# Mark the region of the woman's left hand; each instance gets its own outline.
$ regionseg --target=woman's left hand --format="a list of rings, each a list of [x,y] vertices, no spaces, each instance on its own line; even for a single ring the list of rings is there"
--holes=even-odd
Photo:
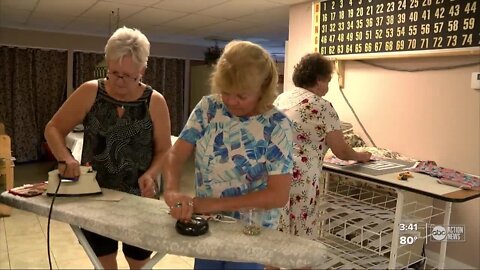
[[[148,174],[144,174],[139,178],[138,183],[140,188],[141,194],[141,196],[150,198],[154,198],[156,193],[156,185],[155,181],[152,176]]]

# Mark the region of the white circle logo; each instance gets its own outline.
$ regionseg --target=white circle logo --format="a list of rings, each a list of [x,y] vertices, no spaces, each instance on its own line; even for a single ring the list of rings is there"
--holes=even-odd
[[[442,226],[438,225],[434,227],[432,231],[432,236],[435,240],[440,241],[445,239],[446,237],[446,229]]]

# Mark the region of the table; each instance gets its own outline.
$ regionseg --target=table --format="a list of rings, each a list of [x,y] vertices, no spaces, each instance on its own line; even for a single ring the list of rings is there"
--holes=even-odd
[[[437,182],[437,179],[424,174],[416,173],[411,173],[414,177],[406,181],[397,180],[397,176],[400,171],[407,167],[407,163],[397,160],[391,160],[405,165],[393,170],[386,171],[386,173],[375,175],[371,173],[365,168],[365,164],[358,164],[346,166],[342,166],[334,164],[324,163],[322,168],[327,174],[327,178],[326,182],[328,185],[328,179],[330,174],[335,174],[350,177],[362,181],[394,189],[396,193],[396,205],[394,209],[393,232],[391,246],[390,256],[388,268],[394,270],[396,261],[399,244],[398,240],[400,235],[399,226],[402,221],[403,209],[406,202],[404,196],[406,191],[441,200],[445,202],[443,221],[444,226],[450,225],[450,219],[452,204],[472,200],[480,197],[480,191],[464,190],[454,187],[441,184]],[[447,241],[442,241],[440,249],[440,257],[438,261],[438,269],[444,269],[447,243]]]
[[[168,208],[164,201],[145,198],[103,188],[103,196],[122,195],[122,199],[116,202],[97,200],[101,197],[57,197],[52,212],[52,219],[70,224],[96,269],[103,269],[86,241],[80,227],[145,249],[157,252],[144,268],[151,269],[166,253],[199,258],[246,262],[255,262],[279,267],[294,268],[301,268],[307,266],[320,269],[324,263],[334,261],[337,256],[330,254],[323,244],[270,229],[264,229],[258,236],[247,236],[242,233],[242,227],[240,223],[229,224],[211,221],[209,233],[198,237],[183,236],[176,233],[174,226],[176,221],[167,213]],[[51,198],[43,195],[35,197],[27,198],[16,196],[4,191],[0,196],[0,201],[14,207],[44,216],[48,216]]]

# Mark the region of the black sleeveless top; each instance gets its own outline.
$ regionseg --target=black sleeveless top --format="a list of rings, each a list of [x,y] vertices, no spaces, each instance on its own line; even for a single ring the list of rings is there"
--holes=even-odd
[[[138,179],[150,166],[153,156],[153,126],[149,111],[149,104],[153,89],[148,85],[140,98],[131,102],[123,102],[110,97],[105,90],[104,79],[99,79],[98,84],[98,89],[95,102],[83,121],[84,129],[84,139],[82,157],[82,164],[89,162],[97,173],[96,177],[100,186],[133,194],[140,195]],[[117,108],[122,106],[125,111],[120,118],[117,113]]]

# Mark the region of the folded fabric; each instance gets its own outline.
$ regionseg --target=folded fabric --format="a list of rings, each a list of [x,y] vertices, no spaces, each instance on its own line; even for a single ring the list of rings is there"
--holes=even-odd
[[[440,183],[453,186],[464,189],[480,190],[480,177],[468,174],[467,174],[451,169],[438,166],[435,161],[419,161],[411,168],[408,170],[415,172],[426,174],[431,176],[437,178]]]
[[[36,183],[34,184],[26,184],[22,186],[9,189],[9,193],[20,196],[25,197],[30,197],[37,196],[42,194],[46,191],[47,187],[47,183]]]
[[[325,163],[329,163],[341,166],[344,166],[351,165],[359,163],[358,161],[354,160],[344,160],[340,159],[334,155],[332,154],[333,155],[329,155],[325,156],[324,161]],[[383,157],[371,155],[370,161],[374,161],[383,160],[385,159]]]

